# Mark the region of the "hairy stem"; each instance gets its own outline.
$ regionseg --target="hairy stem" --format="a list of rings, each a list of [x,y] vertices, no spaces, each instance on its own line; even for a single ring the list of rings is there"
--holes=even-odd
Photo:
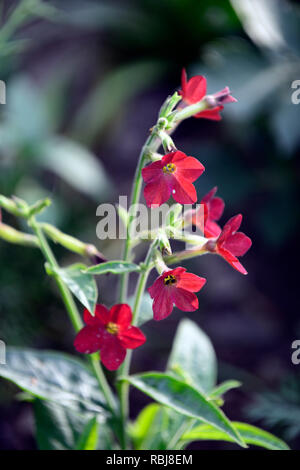
[[[73,298],[68,288],[59,276],[54,275],[54,277],[62,297],[65,306],[72,324],[77,333],[83,326],[81,318]],[[106,400],[108,407],[113,414],[115,414],[115,401],[111,390],[109,386],[98,359],[94,355],[89,357],[89,361],[100,388]],[[39,241],[41,251],[51,268],[58,268],[59,266],[53,253],[41,228],[33,216],[29,219],[29,224],[34,231]]]

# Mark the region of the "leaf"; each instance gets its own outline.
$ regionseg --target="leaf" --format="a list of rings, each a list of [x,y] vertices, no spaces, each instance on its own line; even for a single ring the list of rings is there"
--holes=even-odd
[[[7,348],[6,355],[6,365],[0,365],[0,376],[9,380],[14,383],[23,390],[28,392],[38,398],[54,402],[78,412],[87,411],[105,414],[104,406],[104,399],[102,394],[99,390],[97,381],[85,366],[81,362],[65,354],[47,351],[40,351],[29,349]]]
[[[197,324],[189,320],[185,319],[179,324],[167,366],[167,370],[171,371],[176,373],[176,369],[182,371],[187,382],[190,383],[204,393],[210,392],[216,383],[217,367],[215,352],[208,336],[199,328]]]
[[[136,419],[134,423],[131,424],[129,429],[130,435],[134,442],[135,449],[140,450],[146,447],[144,444],[145,440],[149,439],[150,434],[156,433],[156,428],[153,424],[155,418],[161,407],[155,403],[151,403],[144,408],[140,413]],[[149,450],[149,445],[147,447]]]
[[[81,263],[77,263],[72,265],[67,268],[60,268],[54,269],[54,273],[60,277],[67,285],[71,291],[82,304],[93,314],[98,296],[97,284],[96,284],[95,280],[91,274],[86,274],[82,271],[86,269],[86,265]]]
[[[40,165],[49,169],[55,173],[73,187],[82,192],[99,201],[99,197],[107,197],[110,191],[111,183],[101,163],[91,152],[81,145],[69,139],[61,137],[54,137],[47,140],[41,147],[39,152],[40,156],[38,161]]]
[[[236,422],[232,422],[233,425],[240,434],[246,443],[262,447],[271,450],[289,450],[289,447],[281,440],[270,433],[246,423]],[[202,424],[197,426],[190,431],[184,434],[181,439],[186,441],[205,440],[218,440],[233,442],[233,439],[227,434],[207,424]]]
[[[85,450],[99,448],[99,449],[108,450],[112,449],[115,445],[114,441],[106,422],[102,416],[98,415],[96,416],[90,413],[79,413],[53,402],[49,402],[44,400],[34,399],[33,408],[34,412],[37,444],[40,450],[68,450],[81,449]]]
[[[133,272],[138,272],[141,270],[139,266],[133,263],[125,261],[119,260],[121,261],[110,261],[96,265],[90,267],[84,270],[84,273],[89,273],[94,275],[107,274],[105,273],[119,274]]]
[[[52,402],[48,402],[44,400],[35,399],[33,405],[35,421],[36,432],[35,434],[39,450],[70,450],[75,449],[76,444],[79,440],[84,429],[89,420],[89,418],[67,408]]]
[[[141,303],[139,311],[139,314],[137,324],[138,327],[153,319],[153,312],[152,305],[153,301],[148,293],[144,293]],[[133,308],[135,300],[135,296],[131,296],[128,300],[129,305]]]
[[[210,399],[215,398],[221,397],[223,395],[228,391],[232,389],[240,387],[242,385],[241,382],[234,380],[229,380],[220,384],[213,389],[209,395]]]
[[[207,399],[200,391],[170,375],[157,372],[150,372],[123,378],[128,382],[159,403],[168,407],[183,415],[191,418],[195,418],[210,424],[223,431],[231,437],[236,442],[244,447],[244,443],[239,434],[226,417],[223,412]]]
[[[99,424],[96,417],[92,417],[86,425],[79,439],[79,441],[76,447],[76,450],[94,450],[97,448],[98,440],[98,432]]]

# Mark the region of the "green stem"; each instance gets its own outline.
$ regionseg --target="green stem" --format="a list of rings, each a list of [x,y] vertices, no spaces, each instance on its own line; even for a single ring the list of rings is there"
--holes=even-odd
[[[60,277],[54,274],[54,277],[59,289],[65,306],[72,324],[76,332],[78,332],[82,328],[83,324],[74,300],[69,290]],[[115,401],[111,390],[108,384],[99,361],[94,355],[88,357],[96,378],[105,398],[110,411],[115,415]],[[29,224],[34,231],[39,241],[41,251],[51,268],[58,268],[59,266],[53,253],[41,228],[33,216],[29,219]]]
[[[157,244],[157,239],[151,245],[148,251],[147,255],[145,259],[145,268],[144,272],[140,274],[137,285],[135,295],[135,300],[133,310],[132,325],[137,325],[139,312],[144,292],[149,274],[153,266],[151,262],[154,250]],[[122,428],[124,440],[125,448],[127,443],[126,426],[127,419],[129,412],[129,383],[122,381],[118,388],[120,400],[121,415],[122,423]],[[129,372],[132,355],[132,350],[128,350],[125,360],[122,365],[118,371],[118,377],[123,376],[127,376]]]
[[[140,154],[138,163],[135,174],[134,180],[134,184],[131,197],[130,205],[132,206],[138,203],[140,196],[142,184],[142,178],[141,171],[144,165],[146,159],[149,153],[149,151],[153,152],[157,151],[161,143],[153,131],[146,141],[142,149]],[[130,234],[131,225],[135,218],[135,214],[131,212],[128,222],[127,231],[127,237],[125,243],[123,255],[122,259],[125,261],[129,261],[131,256],[132,242]],[[126,273],[121,276],[120,283],[120,294],[119,299],[120,303],[124,303],[127,297],[128,279],[128,274]]]
[[[196,420],[194,419],[189,419],[187,422],[186,419],[178,429],[174,435],[171,439],[168,445],[166,450],[176,450],[176,447],[181,438],[181,437],[184,433],[189,431],[194,424]]]

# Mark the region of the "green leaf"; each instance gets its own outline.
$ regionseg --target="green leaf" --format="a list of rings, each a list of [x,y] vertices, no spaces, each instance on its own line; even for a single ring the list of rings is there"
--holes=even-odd
[[[148,293],[144,293],[141,303],[139,311],[139,313],[137,325],[139,327],[149,321],[153,319],[153,311],[152,306],[153,302],[149,294]],[[135,296],[131,296],[128,300],[129,305],[133,308],[133,307],[135,300]]]
[[[86,148],[75,142],[69,139],[61,137],[54,137],[49,139],[42,145],[39,153],[40,157],[38,163],[44,167],[52,171],[74,188],[90,196],[99,201],[99,197],[107,197],[111,187],[111,183],[100,161],[90,152]]]
[[[86,274],[82,271],[86,271],[87,266],[81,263],[77,263],[65,268],[58,268],[54,269],[54,273],[60,277],[67,285],[71,291],[82,304],[93,314],[98,296],[97,284],[96,284],[95,280],[91,274]]]
[[[234,427],[240,434],[246,443],[262,447],[271,450],[289,450],[289,447],[281,440],[270,433],[262,430],[256,427],[246,423],[237,422],[233,422]],[[233,442],[233,439],[227,434],[207,424],[201,424],[183,435],[181,439],[185,441],[206,440],[218,440]]]
[[[89,273],[95,275],[99,275],[109,273],[115,274],[119,274],[133,272],[139,272],[141,268],[137,265],[133,263],[125,261],[119,260],[121,261],[110,261],[96,265],[90,267],[84,270],[84,273]]]
[[[159,403],[168,407],[183,415],[191,418],[195,418],[210,424],[221,430],[230,436],[236,442],[244,447],[244,443],[239,434],[226,417],[223,412],[207,399],[199,390],[194,388],[188,384],[177,379],[173,376],[157,372],[150,372],[148,373],[131,376],[123,379],[128,381],[128,382]]]
[[[228,391],[232,389],[240,387],[242,385],[241,382],[234,380],[229,380],[220,384],[213,389],[209,395],[210,399],[215,398],[221,397],[223,395]]]
[[[135,422],[130,424],[129,431],[130,435],[134,442],[135,449],[140,450],[146,447],[144,443],[147,438],[149,439],[150,434],[155,433],[156,435],[156,428],[153,424],[155,418],[161,407],[155,403],[151,403],[144,408],[140,413],[136,419]]]
[[[53,402],[49,402],[44,400],[34,399],[33,408],[34,412],[37,444],[40,450],[72,450],[77,449],[88,450],[97,449],[110,450],[116,446],[112,435],[103,417],[98,414],[96,416],[90,413],[80,413]]]
[[[0,376],[9,380],[14,383],[23,390],[28,392],[36,397],[54,402],[78,412],[87,411],[105,414],[103,395],[100,393],[97,381],[87,368],[80,361],[65,354],[47,351],[40,351],[28,349],[7,348],[6,355],[6,365],[0,365]]]
[[[98,438],[99,424],[96,417],[92,417],[86,425],[82,433],[76,446],[76,450],[95,450],[97,447],[98,442]]]
[[[168,363],[167,368],[168,370],[176,373],[177,370],[183,371],[184,376],[186,381],[205,393],[210,392],[216,383],[217,369],[217,364],[214,350],[210,340],[206,334],[192,321],[185,319],[180,324],[177,331]]]
[[[91,418],[87,417],[74,411],[53,402],[48,402],[43,400],[35,399],[33,406],[34,412],[36,433],[35,434],[39,450],[71,450],[76,448],[76,444],[79,440],[86,426]]]

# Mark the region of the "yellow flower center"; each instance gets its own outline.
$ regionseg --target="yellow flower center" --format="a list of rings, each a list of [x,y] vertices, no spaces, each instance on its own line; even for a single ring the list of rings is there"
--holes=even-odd
[[[170,286],[170,285],[174,285],[177,281],[175,276],[173,275],[169,275],[165,277],[163,281],[164,281],[164,284]]]
[[[168,163],[167,165],[163,167],[163,172],[169,174],[171,174],[175,172],[176,168],[175,164],[171,163]]]
[[[106,325],[106,329],[110,334],[115,335],[118,333],[119,329],[118,325],[112,322],[110,322]]]

